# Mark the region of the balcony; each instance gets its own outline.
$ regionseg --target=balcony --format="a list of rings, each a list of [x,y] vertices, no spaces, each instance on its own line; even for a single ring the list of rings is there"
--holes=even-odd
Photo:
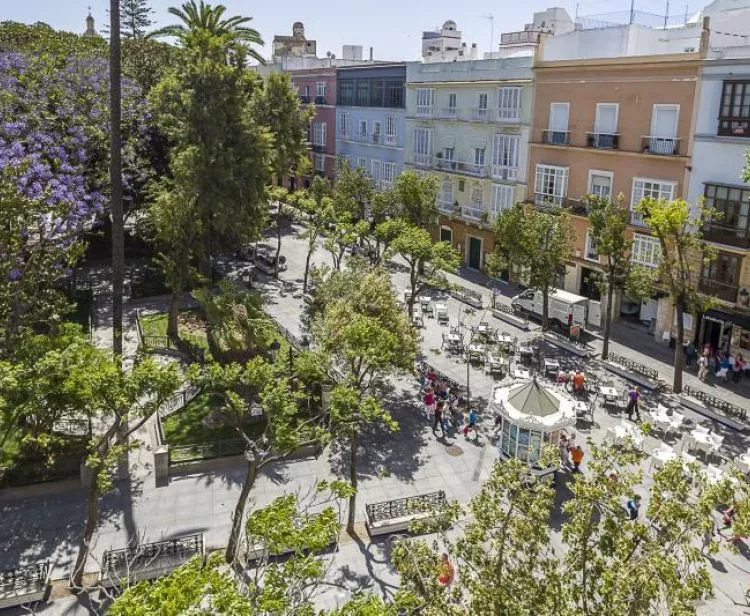
[[[544,209],[549,209],[561,207],[567,205],[567,197],[536,192],[534,195],[534,202],[537,207]]]
[[[629,223],[631,226],[640,227],[646,228],[647,226],[644,220],[644,214],[640,212],[631,209],[629,213]]]
[[[421,117],[433,117],[433,105],[417,105],[415,109],[416,116]]]
[[[396,134],[392,135],[386,134],[384,137],[384,143],[385,145],[394,146],[396,145]]]
[[[703,228],[703,238],[708,241],[740,248],[750,249],[750,229],[716,223],[712,222],[707,222]]]
[[[518,174],[518,167],[513,167],[501,165],[492,165],[491,172],[493,178],[502,180],[511,181],[516,181]]]
[[[733,283],[725,282],[701,277],[699,284],[699,291],[704,294],[715,297],[723,301],[731,303],[736,303],[738,294],[738,286]]]
[[[680,139],[676,138],[672,138],[651,136],[643,136],[641,139],[641,152],[646,153],[667,156],[676,156],[680,155]]]
[[[382,142],[382,137],[380,133],[373,133],[371,136],[371,140],[373,144],[381,144]]]
[[[472,220],[479,221],[484,221],[488,220],[488,214],[486,210],[484,210],[480,203],[473,206],[463,208],[462,213],[464,217]]]
[[[542,130],[542,142],[546,144],[555,145],[568,145],[569,141],[570,131],[565,130],[547,129]]]
[[[310,96],[306,95],[299,95],[298,97],[301,104],[309,104],[310,102]]]
[[[485,122],[489,121],[490,117],[490,110],[486,108],[472,108],[472,121]]]
[[[477,177],[486,177],[487,172],[485,164],[456,161],[456,171],[458,172]]]
[[[586,217],[589,215],[589,210],[588,205],[585,201],[578,199],[579,200],[569,199],[567,202],[567,207],[571,214],[579,216]]]
[[[327,97],[325,96],[316,96],[315,99],[315,104],[326,105],[327,103]]]
[[[721,136],[744,137],[750,137],[750,118],[744,117],[725,117],[719,117],[719,124],[718,135]]]
[[[458,111],[456,107],[448,107],[446,108],[442,108],[437,112],[436,116],[440,119],[444,119],[448,120],[453,119],[458,119]]]
[[[428,167],[432,166],[432,161],[433,157],[432,154],[424,154],[414,153],[413,156],[414,165],[421,167]]]
[[[502,123],[503,122],[520,122],[520,107],[500,107],[497,111],[497,121]]]
[[[442,213],[452,215],[456,213],[456,209],[453,201],[447,201],[438,199],[437,204],[438,210]]]
[[[598,149],[618,149],[619,145],[619,134],[606,133],[586,132],[586,143],[587,147]]]
[[[318,144],[312,144],[311,147],[312,151],[318,153],[324,153],[327,146]]]
[[[452,159],[446,159],[442,157],[436,157],[435,162],[435,167],[437,170],[448,171],[456,171],[458,163]]]

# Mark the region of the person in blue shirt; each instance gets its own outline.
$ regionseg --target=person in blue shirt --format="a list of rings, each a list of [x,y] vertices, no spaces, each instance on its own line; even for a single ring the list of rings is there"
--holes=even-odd
[[[629,520],[636,520],[638,517],[641,503],[641,499],[640,495],[634,495],[631,499],[627,501],[626,506],[629,516]]]
[[[472,407],[469,413],[468,423],[466,425],[463,430],[464,436],[467,438],[469,430],[474,429],[476,436],[476,429],[477,413],[476,408]]]

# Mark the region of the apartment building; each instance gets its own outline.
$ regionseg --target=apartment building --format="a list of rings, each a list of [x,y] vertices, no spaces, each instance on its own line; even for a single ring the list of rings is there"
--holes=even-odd
[[[750,186],[739,178],[745,162],[745,154],[750,147],[750,46],[737,46],[710,51],[702,66],[693,151],[693,166],[687,195],[691,203],[698,203],[701,199],[718,213],[703,229],[704,237],[715,245],[717,253],[713,261],[697,266],[700,272],[699,289],[702,293],[715,297],[719,305],[704,314],[698,315],[695,327],[696,343],[750,355]]]
[[[642,26],[628,25],[619,27],[574,31],[542,42],[534,67],[535,92],[533,126],[529,157],[530,201],[541,207],[568,206],[572,215],[577,237],[573,259],[560,274],[565,289],[599,301],[600,293],[593,276],[601,268],[600,258],[591,239],[586,209],[581,200],[582,195],[595,194],[611,199],[620,199],[629,211],[629,234],[633,239],[632,260],[646,267],[658,267],[660,252],[658,240],[649,233],[635,207],[644,197],[670,198],[687,197],[688,176],[693,163],[691,150],[694,103],[707,33],[691,25],[679,36],[665,37],[665,30],[653,31]],[[638,305],[615,298],[615,315],[623,309],[638,312],[641,321],[650,322],[658,338],[672,330],[673,310],[667,297]]]
[[[291,81],[297,90],[300,101],[303,105],[314,104],[315,114],[310,124],[308,140],[311,146],[311,153],[312,173],[318,174],[333,180],[335,172],[335,145],[336,68],[315,68],[290,71]],[[305,185],[309,184],[309,177],[302,179]]]
[[[355,67],[339,68],[337,73],[336,152],[339,158],[347,161],[351,166],[364,168],[372,178],[376,189],[390,188],[397,176],[403,170],[406,123],[405,94],[406,63],[395,63]]]
[[[492,219],[502,210],[526,198],[527,179],[526,174],[532,98],[532,56],[451,62],[407,63],[405,166],[436,174],[440,178],[439,223],[435,230],[436,239],[451,242],[461,255],[464,264],[476,269],[484,268],[487,254],[494,250],[494,236],[491,230]]]

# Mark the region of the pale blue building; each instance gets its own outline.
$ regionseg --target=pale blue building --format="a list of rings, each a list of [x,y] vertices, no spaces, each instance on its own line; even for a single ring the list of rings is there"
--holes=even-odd
[[[346,159],[351,166],[365,168],[372,178],[377,189],[389,188],[403,169],[406,122],[405,99],[406,63],[394,63],[365,66],[341,67],[337,69],[336,151],[337,157]]]

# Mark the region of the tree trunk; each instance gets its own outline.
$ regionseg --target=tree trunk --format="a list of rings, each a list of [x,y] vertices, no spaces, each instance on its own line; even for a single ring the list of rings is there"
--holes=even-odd
[[[234,513],[231,532],[225,554],[225,559],[227,563],[232,564],[235,560],[238,544],[240,538],[244,516],[245,507],[250,491],[254,484],[257,474],[257,461],[254,454],[250,454],[247,465],[246,476],[242,488]]]
[[[74,589],[78,589],[82,588],[86,562],[88,558],[92,538],[98,523],[99,513],[99,475],[102,470],[101,465],[97,465],[92,471],[93,474],[91,484],[87,492],[86,519],[83,534],[79,543],[78,553],[75,564],[71,572],[69,583],[70,588]]]
[[[277,215],[277,223],[276,227],[277,233],[277,245],[274,268],[274,276],[278,279],[279,271],[279,259],[281,252],[282,237],[281,228],[281,206],[279,203],[279,211]]]
[[[354,534],[354,528],[356,508],[357,471],[358,437],[358,430],[355,428],[351,438],[350,473],[350,482],[355,491],[349,499],[349,503],[347,525],[346,527],[349,534]]]
[[[203,237],[203,248],[200,263],[200,274],[205,280],[205,284],[212,287],[213,281],[213,274],[211,264],[212,240],[211,235],[210,220],[207,216],[204,222]]]
[[[683,345],[684,339],[684,325],[683,320],[684,308],[683,303],[681,300],[676,303],[677,333],[677,338],[675,346],[674,367],[673,392],[677,394],[682,392],[682,378],[684,358],[684,349]]]
[[[303,291],[307,292],[309,274],[311,258],[314,250],[314,243],[308,247],[308,252],[306,258],[304,274],[303,285]]]
[[[603,346],[602,359],[606,360],[608,356],[612,319],[614,285],[614,281],[610,278],[608,286],[606,307],[603,337]]]
[[[178,321],[181,301],[182,287],[181,283],[178,283],[172,290],[168,315],[167,336],[173,339],[177,339],[179,335]]]
[[[124,233],[121,141],[121,60],[120,27],[120,0],[110,0],[110,165],[112,236],[112,286],[113,352],[120,357],[122,353],[124,261]]]
[[[542,330],[545,331],[548,329],[548,321],[549,299],[549,290],[546,288],[542,290],[543,299],[542,322]]]

